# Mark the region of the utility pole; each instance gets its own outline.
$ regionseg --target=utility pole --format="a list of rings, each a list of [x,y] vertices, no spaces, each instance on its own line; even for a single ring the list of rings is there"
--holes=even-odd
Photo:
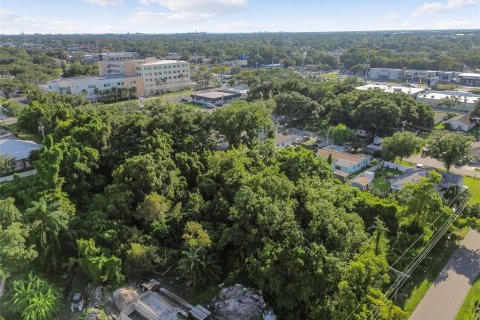
[[[392,267],[388,268],[393,271],[397,275],[398,279],[398,281],[395,281],[394,297],[391,303],[390,310],[389,308],[389,313],[387,319],[390,319],[392,310],[393,309],[393,305],[396,304],[399,286],[402,277],[408,278],[411,276],[407,274]]]
[[[39,130],[42,134],[43,139],[45,139],[44,129],[44,125],[40,122],[38,128]]]

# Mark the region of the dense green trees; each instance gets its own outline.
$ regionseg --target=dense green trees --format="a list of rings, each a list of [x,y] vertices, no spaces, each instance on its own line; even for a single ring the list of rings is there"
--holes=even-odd
[[[390,137],[384,138],[382,142],[382,149],[383,159],[388,160],[394,160],[398,157],[401,161],[403,158],[408,157],[420,151],[423,144],[423,140],[417,137],[412,133],[407,131],[405,132],[397,132]]]
[[[266,137],[273,138],[273,123],[271,119],[271,111],[265,103],[261,102],[250,103],[243,101],[235,101],[220,109],[215,110],[212,116],[213,127],[222,134],[231,146],[238,147],[241,142],[251,147],[255,140]]]
[[[430,149],[430,155],[436,159],[443,162],[447,171],[449,171],[452,165],[459,165],[467,163],[471,158],[471,148],[472,138],[462,133],[449,132],[443,131],[435,131],[431,136],[428,142],[428,145]]]
[[[31,157],[38,175],[0,184],[0,267],[4,275],[20,276],[25,271],[14,268],[16,264],[23,264],[26,270],[36,268],[41,275],[67,271],[94,283],[121,282],[124,274],[131,279],[155,272],[170,278],[181,278],[194,290],[201,290],[230,278],[258,288],[282,319],[342,319],[364,296],[369,297],[354,314],[358,318],[368,318],[378,307],[401,318],[405,315],[381,292],[393,281],[386,275],[389,266],[410,244],[407,240],[429,228],[433,209],[443,208],[431,181],[405,190],[396,197],[381,199],[334,180],[328,162],[315,157],[312,151],[299,147],[276,150],[272,140],[273,130],[272,114],[277,107],[274,98],[253,102],[240,101],[224,107],[212,114],[189,110],[158,101],[147,102],[143,109],[133,103],[121,108],[105,105],[100,108],[61,96],[32,92],[30,105],[23,110],[18,125],[25,130],[36,130],[39,120],[45,125],[44,147]],[[260,92],[269,86],[274,96],[292,89],[322,106],[322,119],[333,124],[344,123],[355,128],[355,115],[365,111],[364,102],[371,106],[385,98],[393,113],[378,106],[385,118],[376,120],[376,131],[386,130],[383,126],[397,126],[406,114],[421,108],[407,96],[354,91],[352,82],[323,82],[312,79],[302,81],[295,76],[276,78],[274,72],[250,76]],[[215,151],[215,144],[223,135],[231,146],[225,151]],[[352,132],[340,126],[329,131],[338,130],[342,139],[348,139]],[[305,114],[303,120],[313,119],[317,115]],[[8,308],[0,313],[10,315],[13,311]]]
[[[100,248],[97,248],[93,239],[86,240],[80,239],[76,241],[78,253],[78,257],[70,260],[70,265],[78,265],[82,272],[84,272],[94,284],[105,283],[109,281],[113,281],[118,284],[123,281],[124,277],[121,272],[122,261],[114,255],[108,256],[102,252]]]
[[[12,288],[12,292],[10,296],[11,309],[15,315],[20,315],[23,320],[45,320],[52,319],[54,317],[58,310],[60,302],[60,294],[59,290],[43,279],[31,273],[30,272],[27,278],[13,281]]]
[[[351,142],[354,140],[355,136],[355,132],[351,129],[344,125],[344,124],[341,123],[336,126],[333,126],[328,129],[327,128],[327,133],[328,137],[334,144],[338,145],[342,145],[346,143]]]

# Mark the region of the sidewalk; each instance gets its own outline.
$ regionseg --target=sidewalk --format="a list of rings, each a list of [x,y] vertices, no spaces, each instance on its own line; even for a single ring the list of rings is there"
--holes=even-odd
[[[412,315],[408,320],[454,320],[463,302],[476,278],[480,273],[480,233],[475,230],[470,230],[458,249],[454,253],[445,267],[430,288]]]

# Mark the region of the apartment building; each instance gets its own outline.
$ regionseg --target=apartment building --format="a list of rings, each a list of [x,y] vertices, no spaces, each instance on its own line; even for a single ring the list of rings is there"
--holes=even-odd
[[[190,87],[190,76],[189,63],[185,61],[171,60],[146,60],[145,62],[139,63],[135,66],[136,75],[143,79],[144,89],[145,96],[156,94],[163,92],[170,92],[182,90]]]
[[[99,90],[105,90],[115,88],[125,88],[129,89],[134,87],[134,96],[149,96],[165,92],[172,92],[190,88],[190,76],[189,63],[185,61],[169,60],[158,60],[154,58],[147,58],[140,60],[125,59],[97,61],[99,68],[99,76],[94,76],[70,78],[63,78],[51,81],[47,83],[48,90],[63,94],[72,94],[74,95],[85,94],[88,99],[95,100],[98,96]]]

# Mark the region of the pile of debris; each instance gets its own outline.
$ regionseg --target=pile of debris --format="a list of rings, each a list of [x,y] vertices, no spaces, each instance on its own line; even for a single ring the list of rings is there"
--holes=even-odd
[[[122,288],[115,290],[113,293],[113,300],[115,305],[119,311],[121,311],[127,307],[127,306],[136,301],[136,300],[139,296],[137,292],[134,290],[126,288]]]
[[[213,299],[210,305],[214,315],[218,316],[227,320],[253,320],[262,319],[275,320],[276,318],[271,309],[268,307],[260,293],[254,289],[245,287],[245,286],[236,283],[235,285],[223,288],[219,294],[219,296]]]

